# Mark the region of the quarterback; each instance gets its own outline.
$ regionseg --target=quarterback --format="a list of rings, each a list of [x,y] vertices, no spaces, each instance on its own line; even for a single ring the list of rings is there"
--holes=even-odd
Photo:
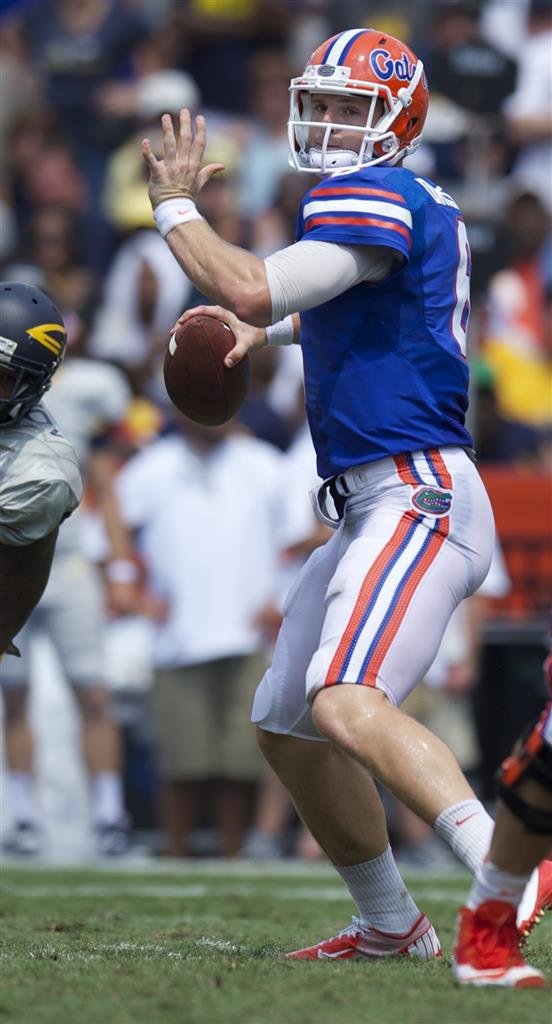
[[[188,277],[215,305],[200,310],[228,321],[238,341],[226,360],[230,366],[255,346],[300,342],[303,355],[307,412],[322,484],[315,498],[319,517],[336,528],[331,540],[312,554],[289,594],[272,665],[259,685],[252,712],[263,752],[288,789],[301,816],[343,878],[359,911],[352,924],[330,939],[288,954],[292,958],[325,959],[410,955],[426,960],[440,954],[439,938],[402,883],[390,849],[383,808],[373,780],[378,780],[436,830],[468,868],[476,872],[489,847],[493,822],[466,781],[450,749],[399,708],[432,662],[453,609],[481,585],[489,569],[494,537],[492,510],[475,465],[471,437],[465,425],[468,382],[466,348],[471,260],[464,218],[454,199],[434,183],[401,166],[420,143],[428,106],[428,89],[422,63],[404,43],[374,29],[350,29],[324,42],[311,56],[302,75],[290,83],[289,137],[292,167],[316,180],[301,202],[295,244],[263,260],[220,239],[196,211],[195,197],[223,164],[201,165],[205,144],[205,120],[181,110],[178,138],[169,115],[162,116],[164,151],[160,160],[145,138],[142,151],[150,172],[149,191],[157,226]],[[537,896],[528,917],[552,898],[549,864],[540,867]]]
[[[61,315],[51,300],[37,288],[16,282],[1,282],[0,287],[0,580],[0,655],[19,653],[12,642],[42,595],[48,579],[60,523],[77,507],[82,495],[82,484],[75,454],[40,400],[47,390],[65,352],[66,332]]]

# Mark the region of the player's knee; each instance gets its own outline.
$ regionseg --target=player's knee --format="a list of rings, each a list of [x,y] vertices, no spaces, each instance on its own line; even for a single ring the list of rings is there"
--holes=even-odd
[[[357,740],[362,742],[363,749],[369,749],[371,737],[376,738],[382,726],[381,717],[388,709],[389,705],[383,692],[346,684],[342,686],[331,686],[319,691],[313,703],[312,714],[314,723],[319,733],[328,740],[347,752],[356,753]]]
[[[101,686],[81,688],[76,691],[78,703],[84,720],[89,723],[93,722],[95,723],[110,719],[110,709],[109,694],[107,690]]]
[[[16,689],[3,691],[4,718],[7,727],[20,724],[27,719],[27,705],[28,691],[27,687],[19,687]]]

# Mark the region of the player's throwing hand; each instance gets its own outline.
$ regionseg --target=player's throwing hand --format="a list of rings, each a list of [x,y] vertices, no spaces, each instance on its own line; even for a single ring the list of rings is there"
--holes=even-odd
[[[160,161],[153,153],[151,142],[147,137],[142,144],[142,152],[144,159],[150,170],[150,176],[148,189],[150,200],[154,209],[162,202],[168,199],[181,198],[195,200],[202,189],[214,174],[224,169],[224,163],[214,163],[201,168],[206,142],[206,123],[203,116],[198,115],[195,120],[195,136],[192,130],[191,114],[188,109],[182,108],[179,117],[179,135],[177,140],[171,115],[163,114],[161,121],[163,136],[163,157]]]

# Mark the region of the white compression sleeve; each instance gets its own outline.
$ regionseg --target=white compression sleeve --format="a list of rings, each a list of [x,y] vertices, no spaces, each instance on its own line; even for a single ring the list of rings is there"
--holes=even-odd
[[[402,261],[400,253],[388,247],[372,246],[350,246],[312,240],[302,240],[264,259],[272,304],[273,322],[281,320],[288,314],[312,308],[326,302],[359,283],[365,281],[376,283],[388,276],[396,261]]]

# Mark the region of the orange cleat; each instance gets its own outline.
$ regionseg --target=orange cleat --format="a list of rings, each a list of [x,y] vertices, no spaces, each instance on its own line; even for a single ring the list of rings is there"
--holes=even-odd
[[[458,920],[456,948],[452,968],[455,981],[461,985],[488,986],[515,988],[531,988],[546,987],[547,983],[542,973],[525,961],[520,951],[521,934],[516,925],[516,909],[511,904],[498,900],[491,900],[483,903],[474,911],[465,907],[461,909]]]
[[[388,933],[361,925],[360,920],[354,917],[351,925],[339,932],[336,936],[312,946],[297,950],[286,954],[286,958],[313,960],[375,959],[385,956],[410,956],[425,960],[441,956],[441,947],[435,931],[425,915],[421,914],[409,932],[401,934]]]

